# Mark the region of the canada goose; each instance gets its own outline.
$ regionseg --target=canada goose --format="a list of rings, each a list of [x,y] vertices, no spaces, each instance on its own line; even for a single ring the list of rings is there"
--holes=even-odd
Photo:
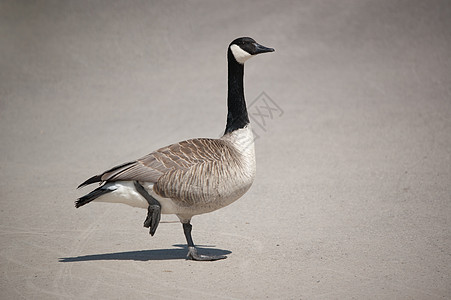
[[[253,136],[249,123],[244,94],[243,78],[245,61],[257,54],[274,51],[274,49],[265,47],[248,37],[241,37],[232,41],[228,48],[228,111],[226,128],[223,136],[219,139],[201,138],[187,140],[161,148],[137,160],[120,165],[88,179],[77,187],[79,188],[99,181],[102,185],[74,202],[77,208],[92,201],[118,203],[148,209],[147,217],[143,226],[150,228],[150,234],[154,235],[160,220],[160,214],[176,214],[182,223],[188,246],[187,259],[200,260],[215,260],[227,258],[224,256],[209,256],[199,254],[192,240],[190,219],[195,215],[211,212],[230,204],[242,196],[250,187],[255,177],[256,169]]]

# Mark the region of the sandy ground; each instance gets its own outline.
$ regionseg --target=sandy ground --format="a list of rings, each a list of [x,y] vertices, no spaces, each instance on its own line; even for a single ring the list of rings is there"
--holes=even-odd
[[[0,9],[0,299],[214,299],[451,299],[451,4],[447,1],[239,1],[225,6],[207,1],[188,1],[166,4],[143,1],[1,1]],[[224,129],[226,112],[226,46],[238,36],[250,36],[277,52],[258,57],[246,63],[246,94],[256,135],[258,174],[252,189],[231,207],[193,218],[193,239],[206,252],[229,254],[226,260],[208,263],[185,261],[185,238],[175,216],[165,216],[154,238],[142,226],[146,212],[123,205],[98,203],[75,209],[72,202],[87,191],[74,188],[85,179],[119,163],[129,161],[167,144],[193,137],[218,137]]]

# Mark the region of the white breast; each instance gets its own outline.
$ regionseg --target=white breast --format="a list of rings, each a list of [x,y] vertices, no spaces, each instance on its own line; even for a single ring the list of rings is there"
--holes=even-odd
[[[238,129],[221,137],[221,139],[229,141],[238,152],[242,154],[242,161],[247,173],[248,171],[253,177],[255,174],[256,166],[255,157],[254,136],[250,124],[249,124],[244,128]]]
[[[239,129],[225,135],[220,139],[228,140],[239,153],[241,153],[240,163],[240,167],[236,170],[236,174],[228,182],[227,186],[223,186],[223,188],[233,192],[229,194],[230,199],[226,199],[227,204],[229,204],[241,197],[249,189],[253,182],[256,174],[256,166],[254,142],[254,136],[249,124],[245,128]]]

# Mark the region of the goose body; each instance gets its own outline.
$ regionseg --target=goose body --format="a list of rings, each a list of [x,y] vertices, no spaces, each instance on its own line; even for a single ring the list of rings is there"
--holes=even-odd
[[[130,165],[118,169],[112,174],[105,172],[102,180],[108,182],[100,188],[112,190],[94,199],[98,202],[123,203],[135,207],[147,209],[149,204],[135,189],[133,180],[138,180],[148,193],[161,203],[161,214],[175,214],[187,221],[195,215],[211,212],[228,205],[241,197],[251,186],[255,176],[256,168],[252,130],[248,126],[225,135],[219,139],[209,139],[201,138],[184,141],[160,149],[135,161]],[[147,168],[158,174],[151,174]],[[145,170],[148,175],[142,175]],[[111,183],[108,177],[113,178]]]
[[[248,117],[244,96],[243,78],[244,74],[244,62],[254,55],[275,50],[260,45],[250,38],[238,38],[231,43],[228,48],[228,110],[226,130],[220,139],[200,138],[187,140],[161,148],[137,160],[117,166],[85,181],[79,187],[99,182],[101,186],[77,200],[75,204],[77,208],[93,201],[100,202],[121,203],[149,210],[144,226],[150,227],[150,234],[154,234],[158,225],[161,214],[176,214],[181,221],[189,247],[188,258],[196,260],[213,260],[225,258],[225,256],[209,256],[197,254],[197,250],[192,242],[190,221],[193,216],[213,211],[231,204],[247,192],[253,183],[256,171],[254,140]]]

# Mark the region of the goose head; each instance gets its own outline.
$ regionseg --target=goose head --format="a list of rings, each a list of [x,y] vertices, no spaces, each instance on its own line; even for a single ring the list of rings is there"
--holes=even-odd
[[[229,48],[228,55],[229,53],[229,59],[231,59],[230,54],[236,62],[240,64],[244,64],[248,59],[258,54],[275,51],[274,49],[263,46],[259,44],[253,39],[249,37],[242,37],[236,39],[230,43]]]

